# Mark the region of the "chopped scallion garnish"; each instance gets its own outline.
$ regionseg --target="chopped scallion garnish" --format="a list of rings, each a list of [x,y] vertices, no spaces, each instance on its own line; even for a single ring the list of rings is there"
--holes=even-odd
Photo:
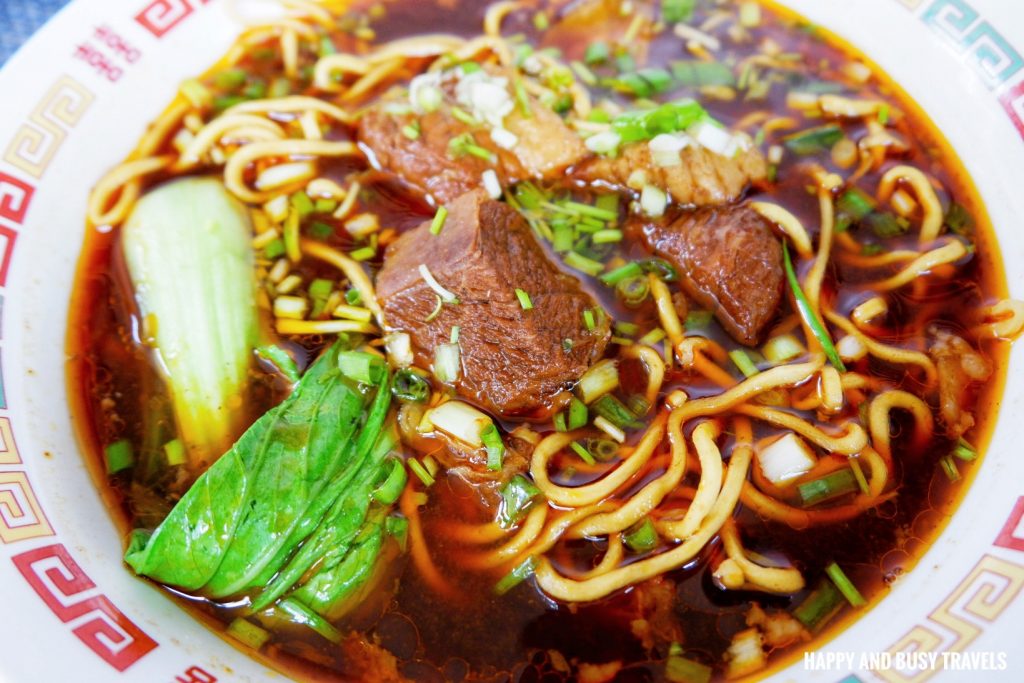
[[[955,461],[951,455],[946,455],[940,459],[939,463],[942,470],[949,480],[951,482],[957,482],[961,477]]]
[[[516,288],[515,291],[516,296],[523,310],[530,310],[533,308],[533,304],[529,294],[522,289]]]
[[[830,150],[844,135],[841,127],[835,123],[802,131],[783,138],[784,145],[792,152],[800,156],[816,154],[820,152]]]
[[[407,475],[404,464],[398,459],[393,459],[389,473],[385,479],[372,493],[373,498],[378,502],[384,505],[391,505],[397,501],[406,485],[407,479]]]
[[[435,480],[421,463],[416,458],[408,458],[407,463],[409,468],[426,487],[432,486],[435,482]]]
[[[596,324],[593,311],[592,309],[585,309],[583,312],[584,323],[588,331],[594,331],[596,328]]]
[[[423,403],[430,397],[431,390],[429,380],[413,369],[406,368],[400,370],[395,373],[392,389],[393,396],[399,400]]]
[[[496,584],[494,589],[496,594],[503,595],[527,579],[534,571],[536,563],[535,559],[531,556],[522,562]]]
[[[164,444],[163,448],[166,461],[169,466],[176,466],[185,464],[187,460],[187,456],[183,442],[179,439],[172,439]]]
[[[797,488],[801,499],[804,506],[811,506],[859,490],[856,478],[851,469],[844,468],[835,471],[821,478],[799,484]]]
[[[134,458],[132,446],[128,439],[121,439],[106,446],[105,451],[105,461],[108,474],[115,474],[130,467],[134,464]]]
[[[975,460],[978,454],[976,449],[969,443],[961,437],[958,442],[953,454],[960,459],[966,461],[970,461]]]
[[[793,611],[793,615],[808,629],[813,632],[817,630],[836,613],[843,603],[843,596],[832,581],[823,578],[800,605]]]
[[[841,372],[846,372],[846,368],[841,359],[827,330],[811,306],[798,281],[788,249],[788,241],[783,240],[783,246],[784,266],[787,278],[794,295],[796,306],[802,317],[821,345],[831,364]]]
[[[729,356],[738,369],[742,372],[745,377],[749,378],[759,373],[758,369],[745,350],[739,349],[735,349],[729,352]]]
[[[499,471],[502,467],[502,461],[505,450],[505,445],[495,425],[491,423],[482,430],[480,436],[487,453],[487,469],[494,471]]]
[[[573,430],[581,428],[587,424],[588,418],[588,408],[584,403],[574,396],[570,401],[568,413],[567,426],[569,430]]]
[[[657,545],[658,539],[657,533],[653,523],[650,518],[646,518],[636,525],[623,536],[623,540],[628,547],[635,552],[647,552],[653,549]]]
[[[833,562],[827,566],[825,571],[828,576],[850,604],[852,607],[860,607],[866,604],[866,601],[837,563]]]
[[[575,441],[570,444],[571,449],[585,462],[589,465],[594,465],[596,461],[591,453],[587,449],[586,447]]]
[[[638,262],[632,262],[622,266],[600,276],[600,280],[606,285],[613,286],[628,278],[641,276],[644,271]]]

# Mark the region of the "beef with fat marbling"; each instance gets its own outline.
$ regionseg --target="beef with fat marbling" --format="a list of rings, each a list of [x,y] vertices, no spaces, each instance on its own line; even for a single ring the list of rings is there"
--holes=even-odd
[[[504,117],[503,128],[515,137],[515,144],[508,150],[496,144],[488,127],[470,124],[453,114],[454,99],[449,86],[445,91],[445,100],[437,110],[420,115],[411,112],[397,113],[392,105],[404,98],[404,91],[397,91],[382,103],[371,107],[359,120],[358,139],[371,153],[379,167],[396,175],[417,189],[432,196],[440,203],[451,201],[469,191],[481,187],[483,173],[494,170],[502,187],[523,180],[541,180],[555,178],[588,155],[581,138],[568,127],[559,115],[533,97],[528,97],[529,117],[517,108]],[[475,146],[493,155],[493,161],[452,148],[451,141],[467,135]],[[413,140],[407,133],[411,128],[419,131]]]
[[[522,217],[506,204],[488,199],[482,191],[470,192],[448,205],[449,214],[439,234],[430,233],[430,221],[403,235],[387,249],[383,267],[377,277],[377,291],[389,331],[409,333],[417,365],[430,368],[437,345],[449,342],[453,326],[459,328],[461,375],[455,384],[458,394],[499,414],[509,416],[533,415],[547,407],[551,399],[574,383],[603,353],[609,337],[609,325],[602,315],[595,330],[586,329],[583,312],[597,305],[591,296],[583,291],[577,279],[558,270],[547,258]],[[458,304],[446,304],[431,318],[439,298],[418,270],[423,263],[438,282],[458,297]],[[529,295],[533,308],[526,311],[514,292],[518,287]]]
[[[768,221],[746,204],[706,208],[676,213],[655,221],[644,219],[640,227],[647,246],[678,269],[683,288],[690,297],[711,310],[727,332],[736,340],[747,345],[756,345],[780,304],[784,276],[781,246]]]

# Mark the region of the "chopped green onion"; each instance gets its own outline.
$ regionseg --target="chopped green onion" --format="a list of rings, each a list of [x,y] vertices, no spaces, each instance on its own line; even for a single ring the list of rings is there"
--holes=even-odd
[[[229,69],[217,73],[214,77],[214,82],[217,87],[223,90],[234,90],[244,84],[247,78],[247,72],[242,69]]]
[[[791,151],[798,155],[810,155],[829,150],[843,138],[843,132],[840,126],[835,123],[802,131],[783,138],[784,145]]]
[[[185,464],[187,460],[187,456],[183,442],[179,439],[172,439],[164,444],[163,448],[166,461],[169,466],[176,466]]]
[[[659,134],[674,133],[684,130],[701,121],[712,120],[704,108],[693,99],[681,99],[650,110],[632,111],[621,114],[612,120],[612,128],[620,137],[622,142],[626,143],[651,140]]]
[[[408,458],[407,463],[408,467],[425,486],[428,487],[432,486],[435,482],[435,480],[421,463],[416,458]]]
[[[532,117],[532,109],[530,103],[529,97],[521,80],[517,78],[514,82],[514,89],[516,101],[521,114],[524,118],[528,118]]]
[[[694,60],[672,62],[671,66],[673,75],[680,84],[691,87],[718,86],[735,86],[736,80],[731,68],[720,62],[707,62]]]
[[[241,96],[219,96],[214,98],[213,102],[213,106],[216,111],[221,112],[231,108],[246,101],[246,98]]]
[[[339,353],[337,359],[339,368],[343,375],[358,382],[365,384],[375,384],[379,383],[387,369],[384,359],[374,354],[355,351],[344,351]]]
[[[538,11],[533,16],[532,22],[535,28],[539,31],[545,31],[550,25],[548,17],[546,13],[542,11]]]
[[[305,191],[299,191],[292,194],[289,198],[289,202],[292,208],[298,215],[300,219],[304,219],[315,211],[315,205],[308,195]]]
[[[460,346],[456,343],[449,343],[445,344],[439,344],[435,349],[435,354],[433,368],[435,377],[444,384],[450,384],[458,380],[461,372]]]
[[[662,259],[658,258],[651,258],[640,262],[640,267],[647,273],[653,273],[664,282],[675,282],[678,278],[678,273],[676,269],[673,265]]]
[[[608,61],[611,55],[610,49],[607,43],[602,41],[596,41],[588,45],[584,55],[584,62],[589,65],[597,65],[602,64]]]
[[[362,298],[361,294],[358,289],[352,288],[345,292],[344,298],[349,305],[356,306],[362,304]]]
[[[650,283],[646,277],[640,276],[638,277],[632,277],[621,281],[616,285],[615,289],[617,297],[628,307],[633,308],[638,306],[646,300],[650,292]]]
[[[650,346],[659,342],[667,336],[665,331],[659,327],[651,330],[641,338],[638,343]]]
[[[516,296],[523,310],[529,310],[533,309],[533,303],[528,293],[522,289],[516,288],[515,291]]]
[[[857,457],[851,457],[848,459],[852,471],[856,479],[858,486],[862,494],[870,494],[870,489]]]
[[[711,311],[703,310],[693,310],[688,313],[685,322],[685,327],[688,329],[698,329],[706,327],[710,324],[713,318],[713,314]]]
[[[581,428],[587,424],[588,418],[588,408],[584,403],[574,396],[570,400],[568,413],[567,428],[573,430]]]
[[[681,647],[676,647],[680,652],[670,651],[665,670],[665,678],[672,683],[709,683],[713,673],[712,668],[703,664],[681,656]],[[672,645],[678,646],[677,642]]]
[[[623,540],[628,547],[635,552],[647,552],[656,547],[658,541],[658,537],[653,523],[649,517],[636,525],[623,536]]]
[[[286,249],[283,240],[277,238],[265,246],[263,252],[264,257],[268,259],[275,259],[285,254]]]
[[[841,569],[837,563],[833,562],[826,567],[825,571],[828,576],[843,595],[852,607],[862,607],[867,602],[850,580]]]
[[[377,252],[376,248],[369,246],[365,246],[349,253],[349,257],[356,261],[361,262],[369,260],[375,256]]]
[[[623,238],[623,234],[621,230],[615,229],[602,229],[592,234],[591,239],[594,244],[604,244],[621,242]]]
[[[584,323],[588,331],[593,331],[596,329],[596,325],[594,315],[592,309],[585,309],[583,312]]]
[[[480,122],[470,114],[464,110],[456,106],[452,106],[451,111],[454,118],[469,126],[477,126]]]
[[[743,373],[745,377],[749,378],[759,373],[758,369],[747,353],[741,349],[734,349],[727,354],[739,370]]]
[[[634,412],[621,401],[611,394],[605,394],[592,403],[590,407],[595,414],[604,418],[620,429],[637,429],[643,426]]]
[[[823,578],[800,605],[793,611],[793,615],[809,630],[813,632],[817,630],[836,613],[843,603],[843,596],[832,581]]]
[[[610,210],[574,201],[568,201],[561,204],[561,208],[574,215],[579,215],[592,217],[604,221],[616,221],[619,217],[618,211]]]
[[[837,201],[836,206],[837,211],[849,216],[855,221],[860,221],[874,211],[876,207],[876,201],[860,189],[854,187],[847,190],[840,195]]]
[[[884,126],[888,123],[890,116],[890,108],[888,104],[883,103],[879,108],[877,115],[877,119],[880,124]]]
[[[602,275],[598,278],[606,285],[613,286],[626,279],[642,275],[644,271],[639,263],[635,262],[631,262]]]
[[[315,221],[310,226],[308,230],[309,234],[316,239],[321,240],[325,240],[334,234],[334,228],[330,225],[321,221]],[[324,211],[324,213],[329,213],[329,211]],[[316,202],[319,206],[320,201]]]
[[[129,439],[121,439],[106,446],[105,451],[105,458],[107,473],[111,475],[124,470],[132,466],[134,462],[133,450]]]
[[[407,139],[415,141],[421,136],[421,130],[418,122],[414,122],[414,123],[403,126],[401,132]]]
[[[587,440],[587,451],[599,462],[607,462],[612,460],[618,455],[619,449],[619,444],[611,439],[597,438],[592,438]]]
[[[604,267],[601,263],[586,257],[574,251],[570,251],[564,258],[566,265],[592,276],[596,276],[602,271]]]
[[[528,478],[521,474],[517,474],[501,489],[500,494],[502,500],[498,512],[497,521],[500,526],[507,529],[511,527],[521,519],[539,496],[541,492]]]
[[[899,217],[890,212],[873,212],[864,219],[865,224],[870,228],[877,237],[885,239],[899,236],[904,234],[909,230],[910,224],[905,218]]]
[[[182,95],[195,107],[201,108],[209,104],[212,98],[210,91],[200,82],[194,79],[190,79],[181,83],[179,89]]]
[[[436,302],[435,307],[432,311],[424,320],[424,322],[431,322],[439,314],[442,309],[443,305],[443,300],[439,295],[435,295],[436,297]]]
[[[247,646],[255,650],[258,650],[271,639],[271,634],[262,628],[242,618],[236,618],[226,628],[225,633]]]
[[[944,219],[944,224],[955,234],[963,236],[969,235],[973,231],[974,225],[974,219],[964,206],[954,201],[950,203]]]
[[[846,368],[841,359],[827,330],[811,307],[798,281],[791,259],[788,248],[788,241],[784,240],[783,245],[784,266],[786,273],[787,279],[793,292],[797,308],[803,318],[821,345],[831,364],[841,372],[845,372]]]
[[[259,347],[256,350],[257,355],[261,358],[268,361],[272,364],[290,381],[294,383],[299,380],[299,372],[295,363],[291,356],[283,349],[277,345],[272,344]]]
[[[821,478],[799,484],[797,488],[803,504],[806,507],[830,500],[843,495],[854,492],[859,489],[856,478],[851,469],[845,468],[835,471]]]
[[[768,340],[763,347],[762,352],[766,359],[774,365],[779,365],[802,355],[807,351],[793,334],[780,334]]]
[[[613,326],[617,332],[628,337],[632,337],[639,333],[639,325],[632,323],[620,321],[616,321]]]
[[[397,501],[406,485],[408,479],[405,467],[401,460],[397,459],[393,459],[389,473],[385,479],[372,493],[373,498],[378,502],[384,505],[391,505]]]
[[[569,353],[572,351],[574,344],[572,338],[566,338],[562,340],[562,348],[565,353]]]
[[[949,480],[951,482],[957,482],[961,477],[955,461],[951,455],[946,455],[940,459],[939,463],[942,470]]]
[[[554,415],[553,421],[556,432],[564,432],[568,431],[567,422],[565,413],[559,412]]]
[[[533,574],[536,564],[535,558],[531,556],[525,560],[512,570],[496,584],[494,590],[497,595],[504,595],[528,578]]]
[[[481,439],[487,451],[487,466],[489,470],[498,471],[502,469],[502,460],[505,450],[505,445],[495,425],[491,423],[484,428],[481,432]]]
[[[595,465],[595,460],[591,453],[584,446],[579,443],[574,441],[570,445],[573,451],[585,462],[589,465]]]
[[[662,0],[661,6],[662,18],[666,23],[688,22],[692,20],[696,4],[696,0]]]
[[[953,453],[958,458],[965,461],[973,461],[978,455],[977,450],[969,443],[961,437]]]
[[[441,231],[444,225],[448,215],[448,209],[444,206],[439,206],[430,226],[430,233],[437,236]]]
[[[416,371],[405,367],[395,373],[392,389],[393,396],[399,400],[420,403],[425,403],[430,396],[431,390],[429,380]]]

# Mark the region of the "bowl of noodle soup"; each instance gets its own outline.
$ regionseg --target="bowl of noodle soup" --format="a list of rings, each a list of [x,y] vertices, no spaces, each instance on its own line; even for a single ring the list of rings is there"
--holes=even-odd
[[[0,547],[7,558],[4,677],[151,680],[577,680],[1014,680],[1024,668],[1013,651],[1024,583],[1024,467],[1016,456],[1024,288],[1014,170],[1024,164],[1024,41],[1021,10],[994,1],[748,2],[151,2],[120,8],[76,0],[4,67],[0,79],[17,98],[4,108],[0,195],[3,384],[0,399]],[[18,644],[27,627],[66,656],[46,659]]]

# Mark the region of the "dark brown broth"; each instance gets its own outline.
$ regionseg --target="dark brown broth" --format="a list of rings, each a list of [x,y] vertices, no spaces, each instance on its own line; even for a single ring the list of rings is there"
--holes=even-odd
[[[493,512],[482,508],[479,497],[458,478],[439,479],[422,514],[432,558],[461,593],[455,604],[433,592],[409,564],[376,626],[374,608],[365,619],[370,639],[398,655],[402,672],[414,679],[452,678],[469,669],[483,680],[511,670],[516,680],[540,680],[540,671],[551,671],[550,660],[534,653],[554,650],[578,662],[622,661],[634,664],[616,680],[655,680],[661,674],[630,632],[629,621],[637,615],[631,590],[591,605],[555,605],[526,581],[501,598],[493,594],[494,575],[462,567],[464,548],[451,544],[436,528],[446,520],[489,521]],[[137,338],[138,325],[116,234],[89,229],[72,305],[70,384],[84,447],[101,488],[123,529],[154,524],[180,494],[182,482],[154,475],[133,486],[125,476],[106,480],[102,444],[128,437],[145,458],[147,430],[171,420],[159,380]],[[964,466],[964,479],[952,485],[935,465],[951,446],[940,435],[917,453],[896,436],[898,498],[847,523],[797,531],[741,510],[738,518],[746,546],[764,554],[781,553],[804,571],[808,586],[815,586],[827,561],[836,560],[871,602],[882,598],[890,582],[911,566],[945,524],[974,470]],[[954,154],[916,106],[877,72],[870,88],[908,114],[898,129],[913,146],[906,159],[938,179],[952,198],[966,206],[978,221],[976,258],[952,281],[934,280],[923,294],[898,293],[883,324],[882,340],[921,348],[927,322],[957,331],[977,305],[1005,294],[999,258],[983,207]],[[713,543],[692,564],[670,576],[676,583],[675,614],[684,626],[687,655],[716,666],[733,633],[742,629],[750,601],[783,609],[799,603],[803,593],[791,599],[720,590],[711,581],[708,561],[721,550]],[[424,31],[442,30],[467,35],[478,33],[487,4],[468,0],[440,1],[402,0],[388,3],[388,15],[373,24],[380,42]],[[771,35],[786,51],[807,55],[811,75],[822,80],[837,80],[838,66],[856,53],[820,32],[799,30],[789,16],[766,13],[755,35]],[[340,650],[313,636],[288,633],[266,650],[274,664],[311,678],[338,679],[346,676]],[[363,208],[380,214],[383,223],[404,231],[432,215],[432,209],[392,180],[371,173]],[[779,170],[780,182],[766,193],[812,227],[817,225],[817,199],[808,193],[790,155]],[[867,277],[855,270],[832,266],[824,289],[839,313],[846,314],[864,298],[858,283]],[[984,448],[1002,384],[1003,349],[985,349],[1001,369],[978,396],[976,440]],[[264,368],[257,368],[246,408],[251,422],[282,397],[287,387]],[[786,112],[785,88],[774,87],[767,103],[704,102],[714,117],[730,125],[755,108]],[[650,305],[631,312],[608,295],[607,289],[592,281],[585,283],[616,320],[655,319]],[[578,58],[594,34],[585,29],[563,31],[547,43],[562,49],[567,58]],[[920,388],[912,376],[871,359],[850,368],[885,377],[913,392]],[[183,596],[188,606],[216,629],[232,619],[232,610]],[[681,43],[668,32],[651,44],[651,64],[683,57]],[[676,371],[669,382],[696,397],[719,390],[699,379]],[[281,68],[279,60],[260,61],[249,58],[241,64],[254,72],[276,73]],[[309,339],[291,345],[308,363],[319,350],[323,340]],[[526,13],[515,14],[505,30],[536,36]],[[854,612],[832,622],[810,647],[837,633]],[[887,166],[860,182],[871,193]],[[732,344],[714,323],[706,333],[731,348]],[[326,176],[341,179],[352,168],[329,165]],[[310,278],[324,273],[318,266],[303,265],[301,272]],[[622,249],[626,257],[643,253],[636,245]],[[827,153],[813,160],[832,170]],[[352,41],[341,35],[336,42],[343,50]],[[347,247],[345,239],[334,237],[333,245]],[[109,398],[113,411],[99,408]]]

